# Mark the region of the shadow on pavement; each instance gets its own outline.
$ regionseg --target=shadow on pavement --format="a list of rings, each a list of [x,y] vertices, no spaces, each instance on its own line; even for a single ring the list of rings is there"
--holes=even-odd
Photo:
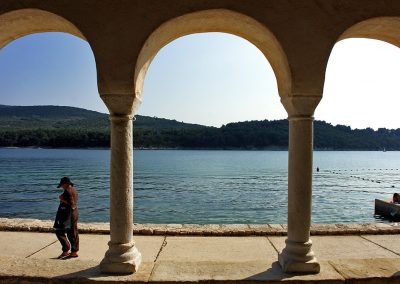
[[[290,278],[296,276],[295,274],[291,275],[292,274],[285,274],[282,270],[280,265],[278,261],[276,261],[272,263],[271,267],[266,270],[266,271],[253,275],[245,279],[246,280],[282,280]]]

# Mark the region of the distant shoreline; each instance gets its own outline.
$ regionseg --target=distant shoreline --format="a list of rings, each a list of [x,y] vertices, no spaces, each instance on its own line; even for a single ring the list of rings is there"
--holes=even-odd
[[[132,131],[133,145],[134,149],[149,150],[206,150],[273,151],[287,151],[289,143],[289,124],[286,119],[272,120],[256,120],[228,123],[219,127],[212,127],[181,122],[175,120],[137,115]],[[0,147],[11,147],[15,146],[31,148],[39,147],[53,149],[107,149],[111,146],[110,123],[108,115],[77,108],[53,106],[1,106],[0,122]],[[349,126],[332,124],[316,120],[313,124],[313,144],[316,151],[378,151],[391,150],[400,151],[400,129],[392,129],[380,128],[375,131],[371,128],[359,129],[353,129]]]
[[[163,148],[165,147],[155,148],[151,147],[147,148],[143,147],[133,148],[133,150],[167,150],[190,151],[288,151],[288,148],[273,147],[267,148],[248,148],[250,149],[242,148]],[[30,147],[0,147],[0,149],[7,149],[11,150],[16,149],[35,149],[39,150],[41,149],[64,150],[110,150],[110,147],[40,147],[32,146]],[[377,150],[348,149],[334,149],[318,148],[313,151],[324,152],[332,151],[343,152],[348,152],[352,151],[357,152],[396,152],[400,151],[400,150],[391,150],[383,151],[379,149]]]

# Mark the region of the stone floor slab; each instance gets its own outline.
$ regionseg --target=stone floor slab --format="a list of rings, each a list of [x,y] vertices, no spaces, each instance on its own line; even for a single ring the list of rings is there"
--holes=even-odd
[[[63,281],[63,283],[92,283],[90,280],[100,283],[104,282],[108,283],[135,282],[146,282],[149,278],[154,265],[154,262],[142,263],[138,272],[134,274],[121,276],[101,274],[98,263],[94,261],[86,261],[77,259],[73,259],[66,261],[61,260],[20,258],[0,256],[0,283],[58,283],[57,279]]]
[[[246,282],[261,281],[267,283],[293,282],[298,283],[344,283],[344,279],[334,269],[329,263],[325,262],[321,264],[322,270],[321,274],[311,275],[293,275],[283,273],[278,263],[270,260],[256,261],[232,262],[227,261],[223,262],[219,261],[202,261],[198,262],[176,261],[169,260],[167,261],[157,261],[150,279],[151,282],[188,282],[211,281],[241,281]]]
[[[383,283],[387,284],[392,283],[400,283],[400,263],[399,259],[387,259],[378,258],[374,259],[368,259],[336,260],[330,261],[329,263],[346,279],[346,283],[352,284],[371,283]]]
[[[313,243],[312,248],[318,260],[352,259],[387,258],[395,258],[399,256],[359,236],[313,236],[311,239]],[[280,251],[285,247],[285,238],[279,237],[268,237],[277,250]]]
[[[400,255],[400,244],[399,246],[400,240],[400,235],[364,235],[363,237],[395,253]]]
[[[266,237],[166,237],[166,245],[163,249],[158,259],[161,261],[175,261],[175,260],[196,262],[205,261],[225,261],[228,259],[233,262],[255,261],[264,260],[277,260],[277,253]]]
[[[9,256],[26,257],[53,243],[57,241],[57,237],[53,234],[41,233],[17,232],[1,232],[0,239],[0,251],[2,256]]]
[[[80,244],[79,259],[83,260],[100,262],[103,258],[105,253],[108,249],[108,242],[111,236],[106,235],[80,234]],[[154,262],[162,245],[164,240],[164,236],[135,236],[134,239],[136,243],[137,248],[142,254],[142,262]],[[50,246],[31,256],[31,258],[51,259],[57,257],[61,252],[61,246],[58,241]]]
[[[108,247],[109,235],[80,234],[81,244],[80,257],[76,259],[61,260],[51,259],[60,253],[60,245],[52,233],[0,232],[0,255],[0,283],[116,283],[121,282],[126,283],[151,282],[164,283],[212,281],[252,283],[250,282],[278,283],[282,282],[299,283],[345,283],[349,284],[372,283],[400,283],[400,256],[388,250],[398,251],[397,245],[400,235],[370,236],[313,236],[313,247],[321,266],[321,273],[314,275],[295,275],[283,273],[277,261],[277,250],[284,249],[286,237],[192,237],[134,236],[138,248],[142,253],[143,261],[137,274],[121,276],[100,274],[99,264]],[[30,253],[27,249],[38,246],[38,252],[27,258]]]

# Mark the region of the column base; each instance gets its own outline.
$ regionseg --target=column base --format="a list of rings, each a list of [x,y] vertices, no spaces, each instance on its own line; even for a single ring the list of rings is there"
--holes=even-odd
[[[100,264],[100,269],[102,273],[123,274],[131,274],[137,272],[139,267],[141,263],[141,254],[134,245],[133,240],[131,243],[123,244],[116,244],[109,242],[109,248]]]
[[[320,273],[320,265],[315,257],[313,252],[311,249],[312,243],[310,239],[308,242],[296,242],[286,239],[286,246],[282,252],[278,255],[278,260],[282,268],[283,272],[288,273],[314,274]]]

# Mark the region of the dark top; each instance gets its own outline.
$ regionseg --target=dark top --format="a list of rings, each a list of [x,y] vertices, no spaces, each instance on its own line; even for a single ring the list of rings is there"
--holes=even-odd
[[[74,187],[70,187],[66,189],[64,189],[63,193],[59,196],[60,202],[66,203],[66,204],[70,205],[73,210],[77,208],[78,194],[75,188]]]
[[[54,228],[59,229],[66,229],[77,228],[78,216],[79,216],[77,207],[78,195],[77,190],[73,187],[69,187],[68,189],[64,189],[63,193],[59,196],[60,204],[57,212],[55,221]]]

